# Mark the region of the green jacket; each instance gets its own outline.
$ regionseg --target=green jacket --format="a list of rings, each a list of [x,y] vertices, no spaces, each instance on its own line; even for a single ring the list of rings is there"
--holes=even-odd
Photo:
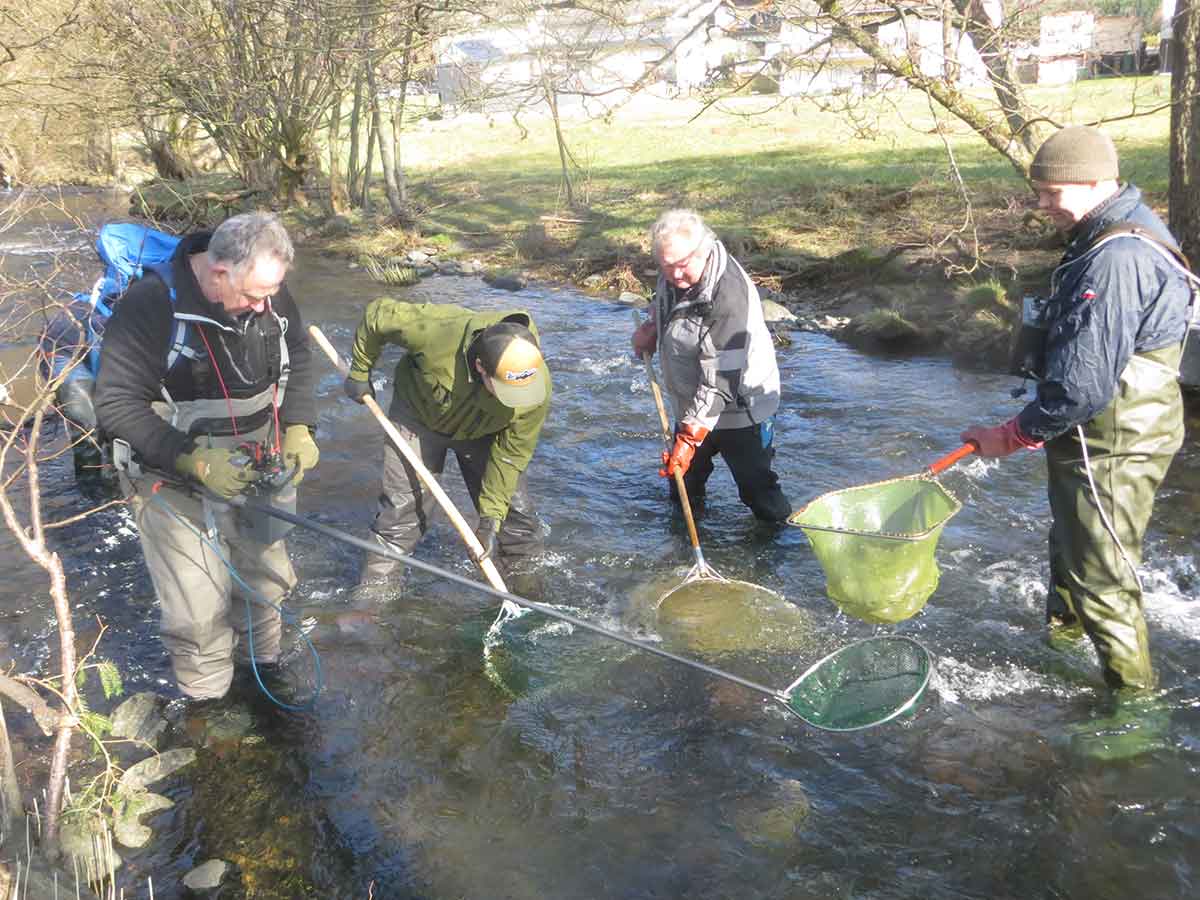
[[[519,478],[532,459],[549,408],[550,396],[539,406],[515,410],[500,403],[467,366],[467,349],[477,334],[490,325],[519,316],[534,335],[538,334],[529,314],[523,311],[497,311],[477,312],[450,304],[408,303],[382,296],[369,304],[356,332],[349,378],[366,382],[385,344],[397,344],[407,351],[395,368],[394,389],[427,428],[456,440],[468,440],[495,434],[478,499],[480,516],[504,521]]]

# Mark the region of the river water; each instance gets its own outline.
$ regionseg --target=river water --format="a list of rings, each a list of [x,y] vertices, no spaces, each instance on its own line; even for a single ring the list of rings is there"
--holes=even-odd
[[[857,638],[893,632],[918,638],[935,656],[938,677],[913,716],[848,736],[817,731],[746,689],[532,613],[504,626],[489,666],[482,646],[497,607],[488,597],[419,571],[383,610],[381,628],[347,633],[332,623],[359,568],[356,551],[299,529],[289,541],[301,580],[296,600],[320,656],[325,690],[311,715],[262,714],[263,741],[202,753],[194,779],[173,789],[178,808],[150,821],[160,837],[148,850],[127,852],[126,884],[153,872],[157,897],[180,896],[179,875],[209,855],[238,862],[245,896],[379,898],[1058,898],[1195,897],[1200,846],[1200,677],[1195,524],[1200,490],[1200,452],[1190,436],[1159,498],[1142,570],[1153,649],[1168,713],[1161,748],[1119,763],[1082,756],[1070,735],[1108,710],[1092,652],[1062,653],[1045,644],[1042,621],[1047,509],[1042,455],[960,463],[941,480],[964,504],[940,542],[941,585],[920,614],[893,627],[871,626],[841,613],[824,595],[824,575],[800,530],[756,526],[720,462],[699,525],[706,558],[718,572],[778,591],[789,604],[757,642],[712,645],[658,626],[654,598],[684,577],[692,558],[686,534],[657,474],[658,424],[645,372],[628,354],[629,308],[556,288],[495,291],[476,279],[436,277],[394,293],[406,299],[532,311],[555,379],[554,404],[529,477],[547,532],[544,599],[575,615],[781,689],[821,655]],[[916,472],[957,445],[964,425],[1011,416],[1013,379],[958,370],[940,358],[871,358],[822,335],[797,333],[779,355],[785,401],[777,421],[778,471],[794,507],[830,490]],[[155,625],[155,603],[130,521],[119,509],[57,534],[81,631],[98,615],[107,626],[100,651],[120,662],[128,690],[173,691]],[[301,512],[363,537],[373,512],[384,437],[367,412],[341,397],[341,379],[320,359],[320,464],[301,490]],[[12,655],[18,671],[49,670],[52,627],[43,584],[4,532],[0,550],[9,577],[0,588],[1,655]],[[302,254],[290,282],[302,310],[345,353],[365,302],[385,291],[342,261]],[[418,557],[469,577],[473,571],[453,530],[440,523],[418,548]],[[42,474],[51,517],[86,507],[62,459]],[[87,240],[63,225],[3,240],[76,248]],[[444,483],[461,508],[470,508],[452,462]],[[295,671],[312,673],[305,649],[296,645]]]

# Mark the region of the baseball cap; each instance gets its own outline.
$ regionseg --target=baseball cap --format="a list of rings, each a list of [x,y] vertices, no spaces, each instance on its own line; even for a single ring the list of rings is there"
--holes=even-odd
[[[513,408],[533,407],[542,404],[549,394],[549,379],[547,369],[536,339],[529,329],[515,322],[505,321],[486,328],[475,340],[475,354],[492,378],[492,386],[498,400],[506,406]]]

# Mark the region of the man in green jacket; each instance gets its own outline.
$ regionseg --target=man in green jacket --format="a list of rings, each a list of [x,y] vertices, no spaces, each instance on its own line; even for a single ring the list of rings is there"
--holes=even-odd
[[[521,572],[543,547],[542,529],[528,493],[525,472],[533,456],[550,405],[551,383],[535,327],[528,312],[476,311],[449,304],[406,303],[384,297],[370,302],[356,331],[351,368],[344,385],[347,396],[359,403],[373,392],[370,373],[385,344],[396,344],[407,351],[396,366],[389,417],[431,473],[441,474],[447,451],[453,450],[480,520],[476,534],[487,556],[498,556],[510,573]],[[382,489],[372,530],[379,542],[408,555],[428,528],[437,507],[433,496],[390,443],[385,448]],[[360,579],[359,600],[369,599],[372,588],[390,583],[399,573],[399,563],[371,553]]]

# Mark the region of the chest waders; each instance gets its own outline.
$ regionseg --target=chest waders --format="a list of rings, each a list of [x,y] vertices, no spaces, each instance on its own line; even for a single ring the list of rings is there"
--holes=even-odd
[[[253,658],[260,664],[278,660],[282,627],[278,605],[297,582],[284,542],[263,543],[253,522],[232,505],[201,499],[191,492],[160,484],[152,473],[140,473],[132,465],[121,473],[122,485],[131,501],[146,561],[161,609],[161,633],[181,691],[194,699],[224,696],[232,682],[235,661],[250,662],[250,638],[253,634]],[[272,446],[277,442],[275,408],[281,403],[287,375],[282,373],[277,383],[251,397],[234,399],[224,397],[177,401],[163,388],[163,400],[152,403],[150,408],[173,427],[196,435],[200,445],[230,449],[255,440]],[[252,429],[232,433],[238,421],[262,422]],[[287,372],[286,348],[281,334],[281,370]],[[231,433],[207,435],[200,431],[210,422],[214,430]],[[257,594],[267,603],[248,602]],[[239,573],[236,587],[229,567]]]
[[[1120,376],[1113,401],[1094,418],[1046,444],[1049,500],[1053,518],[1049,537],[1050,583],[1047,599],[1047,620],[1055,630],[1081,626],[1097,650],[1106,683],[1112,688],[1151,689],[1155,683],[1143,610],[1142,588],[1137,570],[1142,558],[1142,546],[1156,494],[1184,437],[1182,398],[1178,384],[1179,368],[1187,342],[1186,331],[1184,343],[1134,355]],[[1192,289],[1188,326],[1195,313],[1197,282],[1182,254],[1135,226],[1118,225],[1101,234],[1088,252],[1109,241],[1134,238],[1150,246],[1187,279]]]
[[[1154,497],[1183,438],[1182,400],[1176,377],[1182,349],[1179,345],[1134,356],[1119,380],[1117,392],[1109,406],[1088,422],[1046,444],[1049,502],[1053,516],[1049,540],[1051,584],[1046,607],[1049,622],[1081,625],[1097,650],[1106,683],[1111,687],[1153,688],[1154,684],[1138,573],[1144,536],[1152,512]]]

